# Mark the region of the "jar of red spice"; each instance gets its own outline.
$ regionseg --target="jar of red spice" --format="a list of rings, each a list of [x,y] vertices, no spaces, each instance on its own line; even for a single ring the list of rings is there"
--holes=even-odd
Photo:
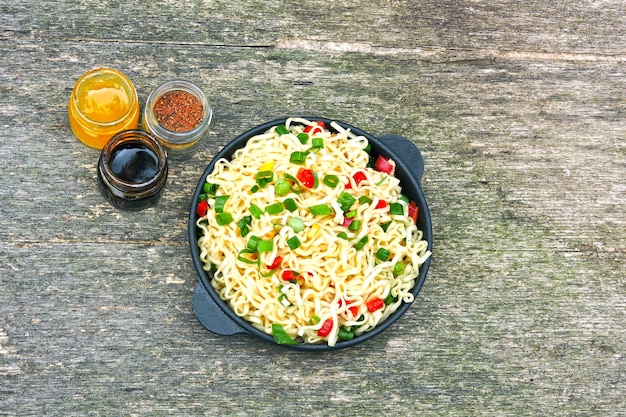
[[[147,99],[143,115],[143,128],[157,139],[166,150],[170,159],[184,159],[189,157],[204,145],[207,138],[212,115],[212,110],[209,105],[206,95],[193,83],[181,80],[173,80],[162,84],[151,92]]]

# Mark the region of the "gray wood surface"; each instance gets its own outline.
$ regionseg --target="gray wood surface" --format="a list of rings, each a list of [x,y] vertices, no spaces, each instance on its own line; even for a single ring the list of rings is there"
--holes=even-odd
[[[20,1],[0,4],[0,415],[98,416],[102,415],[435,416],[626,416],[626,207],[626,4],[622,1],[529,2],[493,1],[158,1]],[[391,132],[411,138],[422,151],[426,165],[423,187],[433,216],[435,243],[429,278],[416,302],[396,324],[374,339],[350,349],[329,353],[295,353],[244,335],[222,337],[204,330],[191,311],[191,297],[196,281],[185,230],[191,195],[202,171],[221,146],[257,123],[292,114],[313,114],[343,120],[379,136]],[[167,186],[158,207],[135,213],[118,211],[103,200],[96,187],[95,168],[99,153],[75,140],[67,122],[67,104],[74,81],[84,72],[96,66],[110,66],[125,72],[134,81],[142,104],[151,90],[163,81],[183,77],[201,86],[213,104],[214,120],[207,148],[185,161],[172,161]]]

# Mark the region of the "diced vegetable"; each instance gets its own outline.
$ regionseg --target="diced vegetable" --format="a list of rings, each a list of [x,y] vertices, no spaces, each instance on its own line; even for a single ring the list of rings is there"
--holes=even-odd
[[[216,213],[223,213],[226,201],[231,197],[229,195],[225,195],[223,196],[217,196],[215,199],[214,209]]]
[[[261,239],[257,236],[251,236],[248,241],[247,245],[247,249],[252,250],[250,251],[256,252],[257,250],[258,244]]]
[[[337,237],[342,238],[340,239],[348,240],[348,235],[344,232],[339,232],[337,235]]]
[[[285,208],[291,212],[295,211],[297,209],[297,205],[294,199],[292,198],[288,198],[283,201]]]
[[[216,184],[205,182],[203,186],[203,192],[208,195],[210,196],[214,196],[216,193],[219,187],[219,184]]]
[[[298,165],[304,165],[306,159],[307,153],[308,152],[295,151],[291,153],[290,158],[290,163],[292,163]]]
[[[324,216],[332,213],[332,209],[325,204],[318,204],[320,205],[309,206],[309,211],[314,215]]]
[[[317,335],[320,337],[327,337],[330,333],[333,327],[333,320],[329,318],[323,323],[322,327],[318,330]]]
[[[393,215],[404,215],[404,209],[402,204],[395,202],[390,204],[390,214]]]
[[[318,324],[321,320],[319,316],[315,315],[313,315],[309,320],[309,324],[313,325]]]
[[[292,228],[294,232],[298,233],[304,230],[305,225],[303,220],[297,217],[293,217],[288,220],[288,226]]]
[[[352,231],[357,231],[359,230],[361,225],[361,221],[359,220],[353,220],[348,227],[349,230]]]
[[[415,224],[417,224],[418,215],[419,209],[414,201],[409,202],[408,212],[408,216],[412,219]]]
[[[387,202],[384,200],[379,200],[376,206],[374,207],[377,209],[382,209],[387,207]]]
[[[303,168],[300,168],[296,176],[297,180],[299,180],[302,185],[308,188],[314,188],[315,184],[315,177],[312,170]]]
[[[257,244],[257,251],[260,252],[269,252],[273,250],[273,240],[270,240],[260,239]]]
[[[377,171],[382,172],[389,174],[393,173],[394,166],[390,163],[388,159],[387,159],[382,156],[378,156],[378,157],[374,165],[374,167]]]
[[[272,215],[279,214],[284,211],[284,207],[282,202],[277,202],[266,206],[265,210],[268,214]]]
[[[255,204],[251,204],[249,211],[255,218],[260,219],[261,215],[263,214],[263,210],[256,205]]]
[[[291,188],[291,186],[289,182],[285,178],[281,178],[276,181],[276,182],[274,186],[275,190],[275,194],[282,197],[288,194]]]
[[[323,138],[319,137],[317,137],[312,139],[312,148],[323,148],[324,146]]]
[[[384,248],[379,248],[375,255],[377,259],[378,259],[384,262],[385,260],[386,262],[390,255],[390,251]]]
[[[324,176],[323,181],[323,183],[327,186],[331,188],[335,188],[339,184],[339,180],[338,176],[331,174]]]
[[[344,326],[342,326],[339,330],[338,335],[338,339],[344,341],[348,341],[353,339],[354,337],[354,333],[351,329]]]
[[[397,262],[394,266],[393,273],[394,276],[398,276],[402,274],[404,272],[405,266],[401,262]]]
[[[306,144],[308,142],[309,136],[307,133],[299,133],[297,136],[297,137],[302,144]]]
[[[359,186],[361,182],[362,182],[367,179],[367,177],[363,171],[358,171],[353,175],[353,179],[356,186]],[[345,187],[346,189],[350,189],[351,188],[351,184],[352,183],[348,182]]]
[[[277,344],[290,345],[296,345],[300,343],[290,337],[289,336],[282,326],[282,325],[274,323],[272,326],[272,332],[274,339]]]
[[[278,268],[282,262],[283,258],[281,256],[277,256],[270,265],[267,265],[268,269],[270,270],[274,270]]]
[[[198,204],[196,210],[197,214],[199,217],[203,217],[206,216],[209,207],[207,202],[208,201],[204,200],[199,203]]]
[[[216,223],[221,226],[231,223],[233,221],[233,217],[230,213],[226,212],[224,212],[216,215]]]
[[[242,237],[245,237],[249,232],[248,224],[246,221],[246,219],[242,219],[238,221],[237,225],[240,231]]]
[[[301,246],[301,243],[297,236],[293,236],[287,240],[287,243],[290,249],[293,250],[294,250]]]
[[[337,202],[340,206],[342,210],[344,213],[349,211],[352,205],[356,202],[356,198],[347,192],[343,191],[339,196],[337,200]]]
[[[364,236],[356,243],[354,247],[356,250],[360,250],[367,244],[368,240],[368,236]]]
[[[372,313],[383,308],[384,308],[385,304],[383,299],[378,298],[374,298],[367,302],[366,305],[369,312]]]
[[[274,175],[273,171],[269,170],[265,170],[267,171],[259,171],[256,175],[256,182],[258,186],[262,188],[273,181]]]
[[[297,277],[300,275],[296,272],[292,270],[285,270],[284,272],[283,270],[282,276],[281,276],[284,281],[295,281]]]
[[[278,125],[275,130],[278,134],[282,135],[284,134],[288,134],[289,132],[285,125]]]

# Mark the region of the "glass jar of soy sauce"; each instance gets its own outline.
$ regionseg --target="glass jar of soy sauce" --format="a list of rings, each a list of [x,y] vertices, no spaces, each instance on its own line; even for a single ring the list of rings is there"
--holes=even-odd
[[[139,210],[149,207],[157,201],[166,182],[168,171],[167,153],[155,138],[145,132],[137,130],[127,130],[117,134],[105,145],[101,153],[98,164],[98,185],[104,197],[116,207],[128,210]]]

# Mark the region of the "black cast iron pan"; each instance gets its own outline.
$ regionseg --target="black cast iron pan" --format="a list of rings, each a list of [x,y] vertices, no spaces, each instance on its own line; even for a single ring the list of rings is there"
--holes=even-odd
[[[275,343],[273,336],[254,328],[251,324],[235,314],[211,286],[212,273],[205,271],[199,256],[198,239],[198,230],[195,224],[197,219],[196,208],[198,198],[202,191],[206,176],[213,170],[215,162],[221,158],[231,159],[234,152],[245,145],[249,138],[265,132],[272,127],[284,123],[288,119],[282,118],[259,125],[242,134],[226,145],[206,168],[199,181],[192,199],[188,227],[190,247],[193,261],[199,277],[199,281],[195,289],[192,303],[194,312],[201,324],[211,332],[226,336],[242,333],[248,333],[271,343]],[[403,193],[417,204],[419,209],[418,228],[424,232],[424,239],[428,242],[428,249],[432,251],[432,225],[428,205],[421,189],[420,184],[424,171],[424,163],[421,153],[411,141],[402,136],[389,134],[377,137],[346,123],[334,121],[345,129],[349,129],[356,134],[365,136],[371,145],[370,155],[375,159],[379,154],[392,159],[396,162],[395,176],[400,180]],[[287,345],[291,348],[303,350],[334,350],[349,347],[369,339],[384,331],[404,314],[411,304],[405,303],[398,310],[372,330],[349,341],[338,341],[334,347],[323,344],[309,344]],[[425,281],[430,262],[430,258],[422,265],[414,287],[411,292],[416,298]],[[307,120],[323,121],[328,129],[332,129],[331,125],[332,119],[303,116]]]

